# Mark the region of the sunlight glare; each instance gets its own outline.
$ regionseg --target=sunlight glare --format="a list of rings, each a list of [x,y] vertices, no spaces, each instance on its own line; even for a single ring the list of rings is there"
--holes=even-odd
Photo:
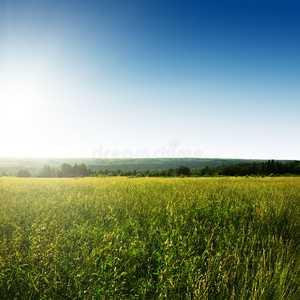
[[[1,126],[4,126],[6,131],[11,127],[15,127],[24,126],[26,127],[34,121],[35,105],[38,100],[40,93],[38,83],[34,78],[25,75],[21,76],[17,76],[11,77],[2,81],[0,87],[0,118]]]

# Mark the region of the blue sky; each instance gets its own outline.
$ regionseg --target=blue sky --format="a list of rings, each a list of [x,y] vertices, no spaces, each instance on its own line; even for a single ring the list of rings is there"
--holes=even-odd
[[[300,83],[300,5],[291,1],[207,1],[124,0],[116,1],[38,0],[9,1],[5,0],[0,2],[0,128],[1,139],[0,157],[91,157],[105,149],[108,157],[113,156],[110,151],[117,150],[123,155],[126,149],[134,153],[140,149],[146,149],[150,157],[162,149],[170,149],[170,141],[176,141],[176,147],[171,148],[173,156],[179,156],[179,150],[188,150],[197,157],[300,159]]]

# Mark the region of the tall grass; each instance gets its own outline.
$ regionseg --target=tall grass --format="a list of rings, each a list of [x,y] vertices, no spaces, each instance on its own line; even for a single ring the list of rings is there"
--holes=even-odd
[[[0,178],[0,299],[300,299],[300,178],[219,178],[203,179],[113,178],[57,179],[32,179]]]

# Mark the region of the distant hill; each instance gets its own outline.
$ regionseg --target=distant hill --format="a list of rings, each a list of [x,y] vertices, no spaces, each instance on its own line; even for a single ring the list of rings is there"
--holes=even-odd
[[[190,168],[201,168],[206,166],[210,167],[243,163],[259,162],[263,161],[265,162],[268,160],[234,159],[206,158],[133,158],[123,159],[87,158],[12,158],[0,158],[0,175],[4,172],[12,176],[16,175],[19,170],[26,169],[30,171],[33,175],[37,175],[43,168],[46,164],[51,166],[52,168],[59,169],[64,162],[72,165],[84,163],[89,168],[92,170],[99,171],[100,169],[117,170],[119,169],[128,171],[129,170],[135,170],[139,171],[144,170],[158,170],[171,168],[176,168],[180,165],[186,166]],[[293,160],[275,160],[282,162],[290,162]]]

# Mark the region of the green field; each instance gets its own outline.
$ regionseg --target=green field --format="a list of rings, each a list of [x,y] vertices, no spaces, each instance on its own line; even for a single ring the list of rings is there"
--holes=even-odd
[[[2,178],[0,180],[0,299],[296,299],[300,299],[300,178],[169,178],[131,178],[35,179]]]

